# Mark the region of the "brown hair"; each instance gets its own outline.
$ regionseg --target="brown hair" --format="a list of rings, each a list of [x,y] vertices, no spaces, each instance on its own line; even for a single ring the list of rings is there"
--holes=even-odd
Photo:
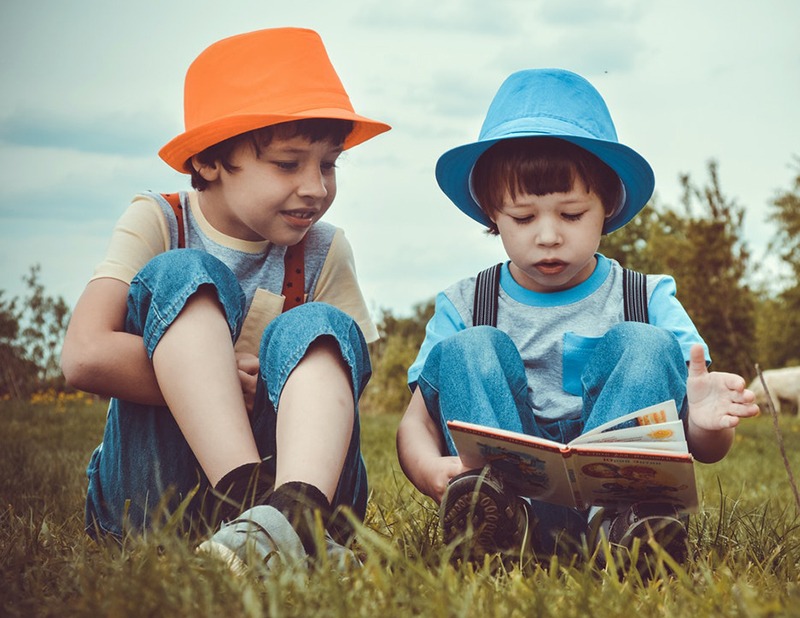
[[[196,155],[200,163],[211,166],[218,161],[229,174],[237,169],[230,161],[235,150],[244,143],[251,144],[258,158],[261,154],[261,150],[269,145],[274,138],[289,139],[296,137],[304,137],[313,143],[326,140],[341,146],[354,127],[354,122],[347,120],[316,118],[309,118],[272,125],[234,136],[207,148]],[[191,160],[186,162],[186,168],[190,170],[192,187],[200,191],[205,190],[209,184],[191,164]]]
[[[484,152],[474,166],[471,177],[472,187],[477,202],[490,219],[501,208],[506,195],[514,199],[520,194],[541,195],[571,191],[577,178],[582,181],[587,190],[597,194],[607,214],[614,212],[621,198],[621,181],[615,172],[606,164],[590,152],[564,140],[545,137],[507,139],[497,143]],[[493,222],[487,231],[492,234],[499,234],[496,226]]]

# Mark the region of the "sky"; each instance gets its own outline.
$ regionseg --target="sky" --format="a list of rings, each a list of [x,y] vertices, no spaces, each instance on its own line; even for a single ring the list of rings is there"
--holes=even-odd
[[[22,277],[37,263],[46,292],[73,306],[105,251],[114,223],[139,190],[167,192],[189,188],[188,177],[173,171],[157,157],[157,149],[183,130],[182,101],[185,70],[198,53],[216,40],[250,30],[287,25],[317,29],[358,113],[389,123],[394,129],[344,154],[339,163],[337,199],[325,219],[343,228],[353,247],[363,292],[376,319],[384,309],[403,316],[455,281],[505,258],[499,241],[455,208],[437,187],[433,171],[439,155],[451,148],[475,140],[492,97],[508,73],[525,68],[559,67],[575,71],[593,83],[607,101],[621,141],[644,155],[656,172],[656,202],[678,206],[681,198],[679,175],[687,172],[698,185],[708,180],[707,162],[717,160],[722,193],[745,209],[745,239],[757,260],[772,268],[766,247],[775,230],[765,218],[776,193],[790,189],[800,169],[800,44],[797,39],[800,5],[796,0],[524,0],[417,0],[375,1],[164,0],[3,0],[0,9],[0,285],[5,300],[25,293]]]

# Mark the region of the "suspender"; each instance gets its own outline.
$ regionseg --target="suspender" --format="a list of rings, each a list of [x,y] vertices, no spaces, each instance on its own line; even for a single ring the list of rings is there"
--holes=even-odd
[[[298,245],[287,247],[284,259],[284,277],[282,292],[284,299],[283,312],[288,311],[304,302],[305,280],[304,270],[305,264],[304,251],[306,236]],[[183,210],[179,193],[160,194],[170,205],[175,215],[178,229],[178,248],[185,248],[186,244],[185,238]]]
[[[649,323],[647,299],[646,276],[642,273],[625,268],[623,269],[624,320],[628,321]]]
[[[170,205],[176,217],[178,232],[178,248],[184,248],[186,244],[185,241],[185,235],[183,217],[183,211],[180,199],[180,193],[170,193],[168,194],[162,194],[162,196]]]
[[[473,313],[473,326],[483,325],[496,326],[497,318],[500,272],[502,264],[498,264],[480,272],[477,276],[474,296]],[[647,300],[646,275],[623,267],[623,285],[624,317],[625,321],[649,322]]]
[[[284,280],[282,289],[282,293],[285,298],[283,308],[283,313],[293,308],[304,303],[305,280],[304,273],[304,249],[307,236],[304,236],[300,243],[287,247],[284,259]]]
[[[473,307],[473,326],[484,325],[496,326],[497,322],[498,301],[499,291],[500,273],[502,264],[498,264],[478,273],[476,284]]]

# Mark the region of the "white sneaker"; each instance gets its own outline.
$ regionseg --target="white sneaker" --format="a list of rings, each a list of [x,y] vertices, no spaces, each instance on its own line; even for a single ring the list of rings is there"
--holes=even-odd
[[[219,557],[226,562],[233,572],[241,574],[250,566],[260,563],[269,570],[280,564],[295,564],[305,561],[307,557],[300,538],[294,529],[281,512],[271,506],[259,505],[245,511],[232,521],[226,523],[209,539],[200,544],[196,551]]]

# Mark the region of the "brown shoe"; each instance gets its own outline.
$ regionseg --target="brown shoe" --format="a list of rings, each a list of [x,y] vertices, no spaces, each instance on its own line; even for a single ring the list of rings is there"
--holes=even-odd
[[[506,555],[518,555],[531,545],[531,533],[535,523],[528,503],[504,488],[503,481],[486,470],[472,470],[454,477],[448,485],[440,506],[440,518],[444,542],[449,545],[454,543],[460,551],[454,552],[454,559],[462,558],[475,562],[482,562],[484,556],[499,553]]]

